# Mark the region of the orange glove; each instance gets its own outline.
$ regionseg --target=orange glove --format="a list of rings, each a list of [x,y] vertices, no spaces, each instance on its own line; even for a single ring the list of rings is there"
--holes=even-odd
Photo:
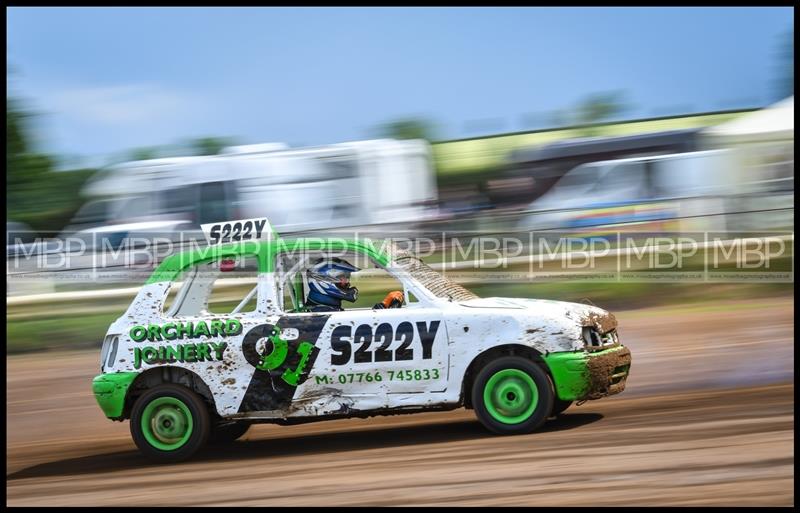
[[[382,302],[384,308],[391,308],[395,301],[398,305],[402,305],[404,301],[404,294],[400,291],[393,291],[389,292]]]

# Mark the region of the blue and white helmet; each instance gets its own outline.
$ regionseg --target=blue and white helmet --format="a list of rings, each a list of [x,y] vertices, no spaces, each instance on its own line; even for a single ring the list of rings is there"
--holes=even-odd
[[[320,259],[307,271],[309,290],[308,299],[319,304],[339,307],[342,299],[352,302],[356,302],[358,295],[358,289],[350,285],[350,274],[361,270],[344,260],[337,258]]]

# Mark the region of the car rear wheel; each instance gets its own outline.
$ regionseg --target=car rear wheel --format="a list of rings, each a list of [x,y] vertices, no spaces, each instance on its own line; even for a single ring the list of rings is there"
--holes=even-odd
[[[472,387],[472,401],[477,417],[486,428],[496,434],[507,435],[530,433],[542,425],[552,410],[554,397],[553,389],[548,376],[537,364],[525,358],[508,355],[489,362],[477,375]]]
[[[195,454],[208,440],[210,429],[210,419],[207,406],[197,394],[185,387],[169,384],[163,384],[145,392],[134,403],[131,415],[130,428],[134,442],[145,457],[158,462],[176,462],[184,460]]]
[[[211,445],[220,445],[234,442],[246,433],[250,427],[250,423],[246,422],[230,422],[226,423],[217,423],[213,428],[209,437],[208,443]]]

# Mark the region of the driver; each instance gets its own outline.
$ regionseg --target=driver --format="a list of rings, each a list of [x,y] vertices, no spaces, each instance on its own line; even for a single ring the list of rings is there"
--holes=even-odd
[[[354,302],[358,299],[358,289],[350,284],[350,274],[361,270],[340,258],[318,259],[307,273],[309,289],[307,300],[308,310],[312,312],[343,311],[341,304],[342,300]],[[391,291],[381,302],[374,305],[373,309],[400,308],[404,300],[403,293],[399,291]]]

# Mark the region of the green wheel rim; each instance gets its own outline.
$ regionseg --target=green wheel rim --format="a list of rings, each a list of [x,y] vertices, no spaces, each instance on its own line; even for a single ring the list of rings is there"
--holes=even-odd
[[[528,373],[518,369],[504,369],[492,375],[485,385],[483,395],[485,405],[490,415],[496,420],[505,424],[516,424],[526,421],[535,411],[539,398],[538,389],[534,381]]]
[[[189,439],[193,431],[193,417],[187,405],[175,397],[160,397],[150,402],[144,409],[141,420],[141,427],[145,438],[150,445],[158,449],[166,451],[176,450],[183,446]]]

